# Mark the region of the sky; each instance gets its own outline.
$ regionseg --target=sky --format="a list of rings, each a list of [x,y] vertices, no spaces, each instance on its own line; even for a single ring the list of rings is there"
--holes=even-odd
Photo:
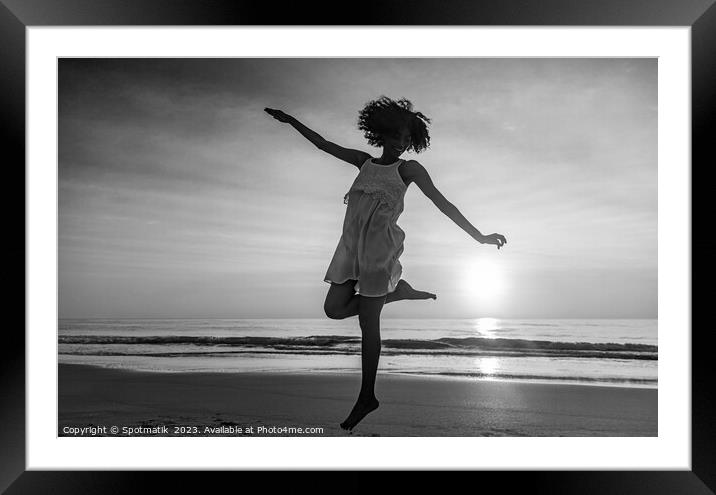
[[[501,249],[477,243],[442,213],[413,184],[409,187],[399,225],[407,233],[401,262],[404,278],[416,288],[436,293],[436,301],[402,301],[385,305],[384,318],[657,318],[657,59],[501,59],[459,58],[251,59],[61,59],[59,63],[58,253],[59,315],[63,318],[321,318],[328,284],[322,280],[340,237],[345,209],[342,199],[359,170],[319,150],[288,125],[277,122],[262,110],[266,107],[282,109],[332,142],[380,156],[357,128],[358,110],[377,96],[406,97],[430,119],[431,148],[402,156],[420,161],[437,187],[480,232],[505,234],[508,244]]]

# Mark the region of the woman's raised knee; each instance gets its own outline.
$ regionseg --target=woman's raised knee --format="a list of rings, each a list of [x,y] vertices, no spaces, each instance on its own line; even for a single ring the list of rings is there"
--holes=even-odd
[[[328,303],[324,303],[324,311],[327,317],[331,319],[343,319],[346,317],[341,307],[334,304]]]

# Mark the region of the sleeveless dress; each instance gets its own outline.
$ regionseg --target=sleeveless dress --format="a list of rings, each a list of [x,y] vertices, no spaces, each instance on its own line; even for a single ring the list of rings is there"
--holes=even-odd
[[[358,175],[344,198],[347,208],[341,237],[324,279],[325,282],[343,283],[349,280],[357,280],[355,287],[357,293],[364,296],[382,296],[394,291],[402,273],[402,267],[398,259],[403,252],[404,232],[397,224],[397,220],[404,207],[403,199],[407,188],[400,175],[398,169],[403,160],[387,165],[375,164],[370,157],[363,164]]]

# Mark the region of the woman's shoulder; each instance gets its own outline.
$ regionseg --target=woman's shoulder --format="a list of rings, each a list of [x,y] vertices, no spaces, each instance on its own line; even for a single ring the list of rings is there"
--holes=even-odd
[[[360,154],[360,158],[358,166],[357,164],[358,169],[361,169],[364,164],[374,159],[373,158],[370,154],[361,151]]]
[[[422,164],[415,160],[403,160],[398,169],[400,175],[406,185],[406,187],[413,183],[417,178],[426,173],[426,171]]]
[[[405,160],[400,164],[400,168],[401,172],[404,172],[406,177],[408,177],[425,172],[425,167],[421,163],[416,160]]]

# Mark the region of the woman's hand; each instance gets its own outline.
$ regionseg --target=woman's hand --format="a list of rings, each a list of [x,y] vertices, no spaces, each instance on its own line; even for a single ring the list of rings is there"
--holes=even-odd
[[[280,110],[268,108],[263,108],[266,112],[277,120],[281,122],[288,123],[292,118],[292,117]]]
[[[506,243],[506,239],[503,235],[496,233],[492,233],[494,234],[484,235],[480,242],[484,244],[493,244],[497,245],[498,250]]]

